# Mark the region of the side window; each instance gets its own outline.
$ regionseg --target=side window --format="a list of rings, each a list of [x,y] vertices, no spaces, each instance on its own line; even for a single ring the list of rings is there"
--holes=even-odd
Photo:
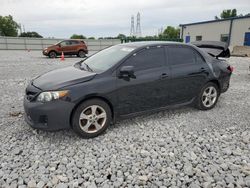
[[[194,51],[190,48],[186,47],[170,46],[168,49],[168,53],[170,66],[171,65],[182,65],[196,63],[196,55]]]
[[[67,46],[71,45],[71,42],[69,41],[64,41],[59,44],[62,46]]]
[[[66,46],[66,41],[64,41],[59,44],[62,46]]]
[[[71,41],[71,45],[78,45],[80,43],[77,41]]]
[[[148,69],[155,68],[163,66],[165,62],[165,58],[164,49],[161,47],[156,47],[158,48],[154,48],[144,49],[141,51],[131,56],[125,63],[126,65],[130,65],[135,67],[135,71]]]

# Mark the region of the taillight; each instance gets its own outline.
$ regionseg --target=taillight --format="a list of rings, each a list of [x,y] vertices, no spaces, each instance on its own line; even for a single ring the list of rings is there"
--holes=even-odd
[[[235,71],[233,70],[235,69],[231,66],[228,66],[227,69],[231,72]]]

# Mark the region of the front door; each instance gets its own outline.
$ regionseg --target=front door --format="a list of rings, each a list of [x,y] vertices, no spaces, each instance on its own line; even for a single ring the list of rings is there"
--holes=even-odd
[[[250,32],[246,32],[245,35],[244,42],[244,46],[250,46]]]
[[[168,102],[168,96],[169,76],[170,72],[167,66],[165,66],[165,51],[163,47],[154,47],[146,48],[137,53],[136,53],[129,58],[118,68],[117,73],[122,66],[133,66],[135,78],[123,79],[125,78],[117,78],[117,92],[118,108],[117,110],[120,116],[121,115],[131,114],[137,112],[149,110],[163,106],[165,106]]]
[[[62,41],[60,44],[60,51],[58,52],[64,52],[65,55],[70,54],[72,50],[72,46],[70,41]]]

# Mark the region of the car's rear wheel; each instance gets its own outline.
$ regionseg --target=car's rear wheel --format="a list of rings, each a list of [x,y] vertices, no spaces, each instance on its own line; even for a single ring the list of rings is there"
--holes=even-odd
[[[74,131],[81,136],[85,138],[90,138],[95,137],[99,135],[105,131],[110,124],[111,120],[111,111],[109,105],[105,102],[101,100],[97,99],[92,99],[84,102],[78,106],[74,113],[72,117],[72,126]]]
[[[80,50],[77,55],[78,57],[83,58],[87,55],[86,54],[83,50]]]
[[[57,56],[56,52],[55,51],[51,51],[50,53],[49,51],[49,58],[56,58]]]
[[[206,84],[205,84],[202,88],[197,99],[197,107],[202,110],[208,110],[213,108],[216,104],[218,100],[220,93],[218,86],[214,83],[210,82]]]

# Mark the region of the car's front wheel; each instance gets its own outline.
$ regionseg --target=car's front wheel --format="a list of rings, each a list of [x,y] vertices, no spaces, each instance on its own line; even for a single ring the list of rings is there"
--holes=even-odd
[[[55,51],[51,51],[50,53],[49,51],[49,58],[56,58],[57,56],[56,52]]]
[[[83,58],[86,56],[85,52],[82,50],[80,50],[77,55],[78,57]]]
[[[90,138],[95,137],[99,135],[105,131],[110,124],[112,116],[111,115],[111,111],[109,105],[105,102],[99,99],[92,99],[84,102],[77,107],[72,117],[72,124],[73,130],[81,136],[85,138]]]
[[[197,107],[202,110],[208,110],[213,108],[216,104],[218,100],[220,93],[218,86],[214,83],[212,82],[208,82],[210,83],[205,84],[202,88],[198,96],[197,101]]]

